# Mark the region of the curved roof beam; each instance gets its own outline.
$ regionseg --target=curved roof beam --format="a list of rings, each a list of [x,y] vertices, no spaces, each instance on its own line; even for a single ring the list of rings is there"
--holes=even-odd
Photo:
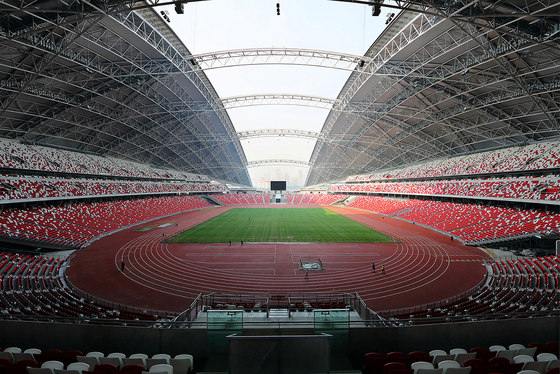
[[[264,159],[266,160],[261,160],[251,161],[247,163],[247,167],[253,167],[264,166],[272,164],[286,164],[302,166],[310,166],[309,162],[297,160],[277,159]]]
[[[273,137],[289,137],[308,138],[317,139],[320,135],[319,133],[311,131],[306,131],[294,129],[260,129],[258,130],[252,130],[239,132],[237,133],[240,140],[250,138]]]
[[[380,104],[363,101],[357,102],[348,102],[344,106],[340,100],[320,96],[304,95],[284,93],[276,94],[260,94],[222,98],[222,104],[225,109],[232,109],[242,107],[265,105],[285,105],[311,107],[349,113],[361,116],[366,116],[377,111],[377,107],[382,106]]]
[[[289,105],[311,107],[321,108],[331,110],[338,100],[325,97],[284,93],[280,93],[278,94],[259,94],[221,98],[222,104],[225,109],[232,109],[240,107],[267,105]]]
[[[208,70],[234,66],[265,65],[293,65],[310,66],[342,70],[353,71],[358,67],[362,67],[371,62],[371,58],[362,56],[330,51],[290,48],[256,48],[252,49],[241,49],[225,51],[213,52],[189,56],[186,58],[190,63],[193,70]]]

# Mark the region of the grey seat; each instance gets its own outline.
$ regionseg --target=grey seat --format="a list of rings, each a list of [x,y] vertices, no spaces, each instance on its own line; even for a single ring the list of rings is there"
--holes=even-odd
[[[63,370],[55,369],[54,372],[54,374],[81,374],[81,371],[75,370],[71,370],[67,369]]]
[[[39,368],[27,367],[26,370],[28,374],[54,374],[54,373],[53,369],[47,368]]]
[[[79,363],[80,362],[88,364],[90,369],[92,370],[99,363],[97,357],[79,356],[77,356],[76,359]]]
[[[147,358],[146,361],[146,366],[149,371],[153,366],[163,364],[169,364],[169,360],[164,358]]]
[[[476,357],[476,353],[472,352],[474,353],[460,353],[456,355],[455,360],[456,361],[458,362],[461,367],[464,366],[464,362],[469,359],[473,359]]]
[[[433,359],[433,363],[435,367],[437,367],[439,363],[439,362],[449,360],[455,360],[455,355],[451,354],[446,354],[448,355],[439,355],[434,357]]]
[[[453,367],[445,368],[444,370],[444,374],[470,374],[472,367],[468,366],[469,367],[461,367],[457,368]]]
[[[415,370],[415,374],[443,374],[443,369],[437,368],[439,369],[433,368],[432,369],[426,368],[421,368],[416,371]]]
[[[145,359],[139,357],[135,358],[126,358],[126,357],[122,359],[123,364],[123,368],[125,366],[134,364],[135,365],[140,365],[146,368],[146,364]]]
[[[522,370],[532,370],[537,371],[541,374],[545,374],[547,370],[547,366],[548,362],[540,361],[528,361],[530,362],[525,362],[523,365]]]
[[[33,354],[23,352],[25,353],[12,353],[13,361],[15,363],[16,363],[23,360],[29,359],[34,360],[35,358]]]
[[[98,357],[99,364],[110,364],[114,365],[119,369],[120,369],[122,364],[122,360],[120,358],[116,357]]]
[[[188,374],[188,372],[193,368],[192,355],[187,355],[191,357],[179,357],[171,358],[170,360],[170,364],[173,368],[173,374]]]

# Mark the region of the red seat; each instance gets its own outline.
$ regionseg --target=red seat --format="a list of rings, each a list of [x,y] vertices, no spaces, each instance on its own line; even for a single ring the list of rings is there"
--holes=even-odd
[[[364,365],[366,370],[371,374],[382,374],[384,370],[384,366],[387,362],[384,355],[380,353],[374,352],[364,354]]]
[[[84,356],[84,352],[77,350],[69,350],[71,351],[66,351],[62,356],[62,360],[59,360],[64,363],[65,367],[69,364],[77,361],[77,356]]]
[[[116,365],[110,364],[104,363],[106,364],[100,364],[95,366],[94,371],[93,369],[94,374],[114,374],[118,372],[118,369]]]
[[[25,359],[17,362],[14,366],[26,368],[28,367],[37,368],[39,367],[39,363],[37,360],[31,359]]]
[[[558,341],[547,341],[545,345],[545,352],[556,354],[558,357],[560,354],[559,350],[560,350]]]
[[[406,355],[402,352],[390,352],[386,354],[387,363],[388,362],[397,362],[404,363],[409,369],[409,360],[407,355]]]
[[[136,364],[131,364],[124,366],[120,371],[120,373],[131,374],[140,374],[145,370],[144,366]]]
[[[516,367],[510,363],[509,359],[502,357],[494,357],[489,360],[489,372],[491,373],[516,374]]]
[[[474,353],[476,353],[476,358],[481,359],[487,361],[489,361],[495,354],[494,352],[490,352],[487,348],[483,347],[474,347],[469,350],[469,352]]]
[[[472,368],[470,374],[489,374],[489,367],[486,361],[476,358],[474,359],[469,359],[464,362],[463,366],[465,367],[469,366]]]
[[[399,362],[389,362],[384,365],[384,367],[383,374],[412,374],[413,370],[409,369],[405,363]]]
[[[430,362],[432,361],[432,358],[426,352],[422,351],[413,351],[408,353],[409,364],[415,362],[421,361]]]

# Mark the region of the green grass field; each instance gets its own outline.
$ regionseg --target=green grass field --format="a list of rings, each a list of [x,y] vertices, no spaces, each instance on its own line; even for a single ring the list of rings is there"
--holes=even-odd
[[[392,238],[388,236],[327,209],[317,208],[287,208],[283,209],[267,208],[234,208],[175,236],[169,240],[174,243],[224,243],[229,241],[238,242],[242,240],[246,242],[395,242]]]

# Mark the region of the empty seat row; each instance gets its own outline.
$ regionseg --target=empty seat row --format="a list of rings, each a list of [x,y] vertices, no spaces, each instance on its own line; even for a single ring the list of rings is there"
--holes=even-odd
[[[560,167],[560,143],[556,141],[548,141],[538,143],[454,157],[449,157],[398,169],[363,175],[348,176],[347,181],[364,181],[387,180],[402,178],[420,178],[453,175],[464,175],[497,173],[517,171],[554,169]]]

